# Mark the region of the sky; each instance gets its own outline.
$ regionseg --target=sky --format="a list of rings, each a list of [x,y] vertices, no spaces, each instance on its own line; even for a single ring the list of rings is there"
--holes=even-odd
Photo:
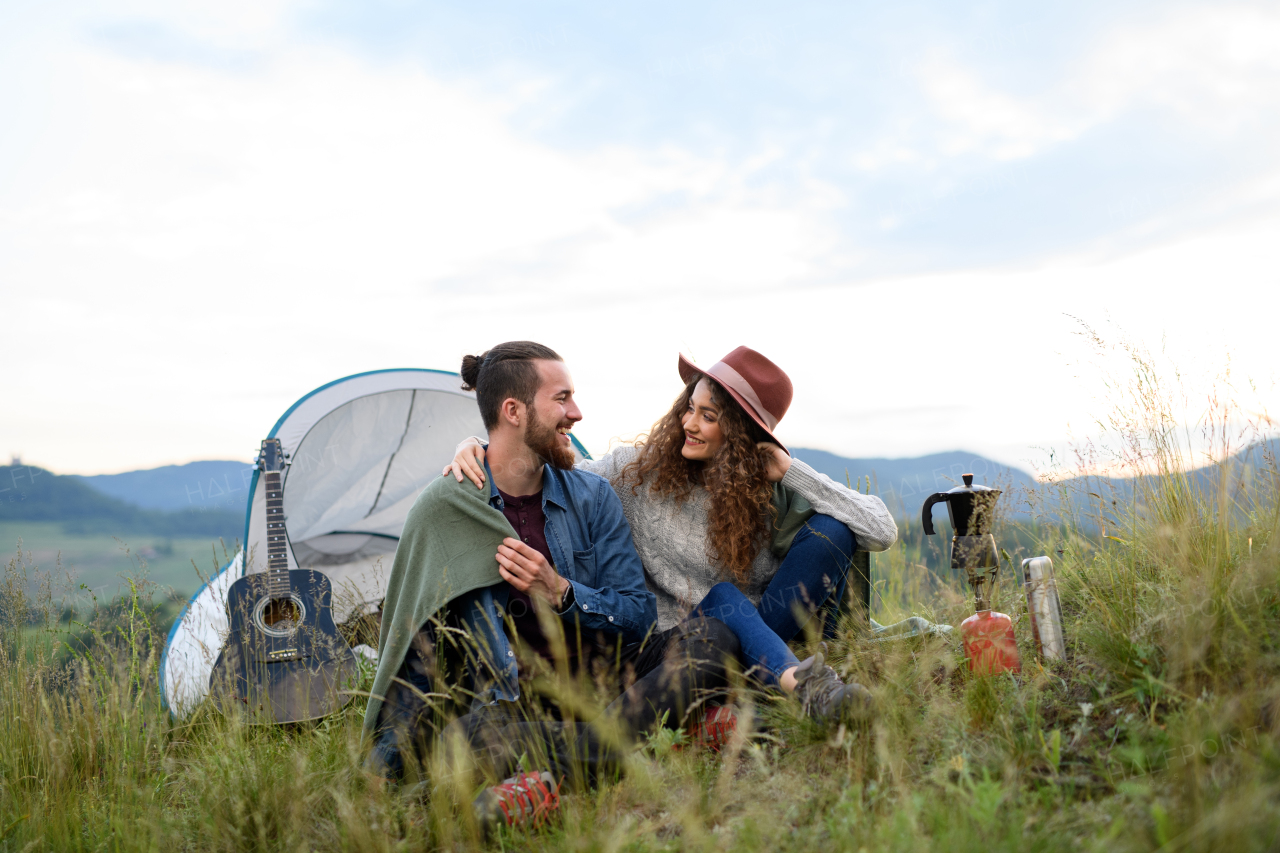
[[[592,452],[646,429],[678,394],[677,352],[709,364],[742,343],[763,352],[791,375],[797,395],[777,434],[788,444],[865,458],[964,449],[1029,469],[1091,435],[1122,362],[1096,358],[1084,329],[1146,347],[1193,386],[1186,418],[1197,418],[1204,382],[1228,366],[1256,418],[1280,409],[1272,336],[1280,295],[1280,8],[1273,3],[650,3],[474,3],[88,0],[0,6],[0,296],[7,322],[0,385],[0,450],[61,473],[114,472],[201,459],[250,459],[277,416],[308,390],[355,371],[408,366],[457,370],[461,355],[524,337],[554,346],[571,366],[585,418],[574,431]]]

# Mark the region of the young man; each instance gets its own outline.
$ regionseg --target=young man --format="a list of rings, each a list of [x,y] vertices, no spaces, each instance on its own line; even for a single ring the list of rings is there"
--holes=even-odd
[[[489,788],[475,804],[484,820],[536,816],[555,802],[554,788],[566,775],[585,782],[618,769],[618,753],[596,727],[587,724],[533,722],[516,704],[521,692],[520,668],[507,629],[535,654],[551,659],[557,647],[572,669],[599,675],[599,663],[609,662],[613,679],[634,678],[634,683],[606,709],[606,718],[627,736],[649,729],[664,718],[680,724],[705,692],[726,685],[725,661],[738,653],[737,637],[716,619],[697,619],[655,634],[656,608],[618,498],[606,479],[575,469],[569,433],[580,417],[569,372],[555,351],[533,342],[508,342],[462,361],[463,388],[474,391],[489,436],[487,494],[447,476],[428,485],[410,512],[396,553],[383,612],[378,668],[364,727],[375,738],[370,767],[392,777],[402,771],[405,752],[424,742],[429,729],[426,695],[443,692],[433,681],[438,653],[449,647],[436,636],[440,622],[463,629],[471,639],[464,651],[472,711],[448,726],[449,737],[466,744],[497,779],[512,771],[521,753],[545,754],[548,766]]]

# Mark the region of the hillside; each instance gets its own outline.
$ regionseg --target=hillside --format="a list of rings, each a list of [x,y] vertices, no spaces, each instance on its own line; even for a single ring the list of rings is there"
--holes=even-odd
[[[894,515],[912,517],[917,516],[924,501],[931,493],[945,491],[961,483],[961,474],[973,472],[976,483],[1006,490],[1025,490],[1035,488],[1036,482],[1033,475],[966,451],[954,451],[909,458],[849,458],[825,451],[795,447],[792,454],[838,482],[872,480],[872,493],[880,495]]]
[[[229,542],[240,535],[252,464],[226,460],[212,460],[109,475],[58,477],[40,469],[19,465],[0,470],[0,503],[0,519],[52,520],[99,526],[130,525],[132,529],[169,535],[224,536]],[[1007,497],[1001,500],[1007,517],[1016,521],[1029,519],[1035,504],[1044,509],[1056,508],[1069,495],[1106,494],[1106,500],[1124,503],[1131,498],[1135,481],[1131,478],[1067,477],[1048,487],[1028,472],[961,450],[907,458],[845,457],[821,449],[793,448],[794,455],[838,482],[870,483],[899,520],[916,519],[927,495],[957,486],[963,473],[974,473],[976,483],[1003,489]],[[1244,464],[1234,489],[1280,447],[1280,441],[1275,440],[1238,453]],[[1196,468],[1192,480],[1201,488],[1217,489],[1215,465]],[[30,506],[14,508],[15,502],[35,502]]]
[[[848,458],[822,450],[794,448],[795,455],[839,483],[871,477],[873,491],[883,497],[892,511],[899,516],[915,514],[926,496],[936,491],[944,491],[958,484],[962,473],[974,473],[976,482],[1006,489],[1028,489],[1036,484],[1032,475],[963,450],[908,458]],[[202,511],[224,509],[242,513],[253,466],[242,462],[213,460],[116,474],[74,477],[98,492],[145,509],[169,511]]]
[[[1067,509],[1063,502],[1081,509],[1100,500],[1108,506],[1129,504],[1137,491],[1149,490],[1156,477],[1060,476],[1049,482],[1038,482],[1033,475],[962,450],[909,458],[850,458],[819,450],[795,447],[792,454],[838,482],[872,480],[872,492],[881,496],[898,519],[918,519],[923,502],[931,493],[945,491],[960,484],[962,473],[974,473],[974,482],[1003,490],[1002,507],[1008,520],[1025,521],[1040,512],[1060,512]],[[1271,476],[1280,447],[1280,439],[1273,439],[1240,449],[1232,457],[1235,462],[1233,481],[1224,485],[1231,493],[1248,487],[1256,478]],[[1188,482],[1204,493],[1213,493],[1225,484],[1219,483],[1220,469],[1215,463],[1192,465]],[[1086,525],[1094,519],[1088,512],[1080,518]]]
[[[173,465],[109,475],[81,476],[76,477],[97,491],[142,508],[161,511],[222,510],[243,511],[254,466],[244,462],[216,460],[194,462],[183,465]]]
[[[115,535],[141,533],[163,536],[224,538],[230,542],[243,534],[243,508],[193,508],[180,512],[165,512],[141,507],[104,493],[90,486],[81,477],[57,475],[36,466],[10,465],[0,467],[0,521],[60,522],[66,529],[78,532],[103,532]]]

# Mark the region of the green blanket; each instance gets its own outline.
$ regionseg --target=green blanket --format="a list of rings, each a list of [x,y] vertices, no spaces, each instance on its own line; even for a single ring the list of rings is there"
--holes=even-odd
[[[440,477],[425,488],[410,510],[396,551],[382,611],[378,665],[364,721],[364,734],[372,736],[382,702],[405,658],[413,638],[425,623],[454,598],[476,589],[502,583],[495,556],[503,538],[517,535],[501,512],[488,504],[489,489],[479,490],[468,480],[460,484],[452,477]]]
[[[772,553],[780,559],[785,558],[798,532],[802,529],[805,522],[814,515],[815,511],[808,501],[795,492],[782,487],[781,482],[774,485],[772,502],[776,512],[770,546]]]

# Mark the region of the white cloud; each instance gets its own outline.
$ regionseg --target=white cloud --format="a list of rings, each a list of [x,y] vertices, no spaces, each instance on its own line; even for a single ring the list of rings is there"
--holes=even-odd
[[[1272,219],[1112,259],[1066,258],[1018,272],[969,271],[845,286],[863,251],[834,221],[842,191],[825,183],[761,184],[777,151],[736,163],[666,147],[559,150],[514,131],[513,111],[541,108],[542,80],[500,96],[441,81],[408,64],[372,66],[335,51],[273,48],[254,69],[233,71],[132,59],[80,47],[52,57],[61,73],[42,134],[29,127],[19,177],[0,203],[0,272],[10,321],[0,395],[9,402],[0,446],[61,470],[92,472],[208,457],[246,457],[282,410],[305,391],[347,373],[401,364],[453,368],[459,356],[504,339],[535,336],[560,350],[573,365],[588,418],[579,429],[591,448],[647,427],[674,396],[674,352],[687,349],[706,362],[742,343],[758,347],[795,374],[799,394],[783,430],[787,441],[860,455],[897,455],[964,447],[1018,462],[1028,445],[1059,440],[1065,424],[1086,422],[1092,401],[1068,366],[1072,323],[1064,314],[1107,318],[1151,341],[1168,331],[1177,351],[1197,358],[1235,345],[1243,373],[1267,371],[1280,229]],[[1146,28],[1113,35],[1040,97],[1013,96],[966,68],[938,60],[929,69],[936,123],[906,121],[863,153],[868,169],[894,163],[923,171],[951,157],[1026,158],[1075,138],[1135,105],[1165,105],[1181,116],[1233,115],[1244,104],[1269,121],[1275,61],[1257,46],[1277,35],[1273,19],[1228,10],[1175,14]],[[204,24],[199,15],[172,26],[216,39],[273,44],[289,12],[284,5]],[[952,354],[970,338],[991,355],[972,379],[954,376]],[[1274,199],[1274,183],[1223,190],[1222,209]],[[1221,35],[1190,57],[1178,44],[1199,26]]]
[[[80,18],[82,23],[140,24],[164,30],[167,36],[179,35],[191,42],[213,47],[241,51],[281,45],[289,38],[292,21],[315,3],[304,0],[183,0],[177,3],[166,0],[114,0],[109,4],[90,4]]]
[[[77,161],[62,170],[41,163],[50,177],[26,204],[5,203],[4,218],[37,240],[109,247],[153,261],[192,261],[209,253],[253,254],[257,263],[380,272],[402,284],[459,275],[491,259],[568,239],[585,239],[585,256],[605,242],[619,242],[635,269],[708,241],[714,249],[736,231],[748,235],[739,247],[766,276],[799,266],[790,256],[806,252],[796,208],[748,193],[730,167],[672,152],[640,152],[617,148],[580,155],[565,154],[515,136],[505,121],[514,105],[434,80],[412,66],[375,70],[334,54],[292,53],[261,75],[239,75],[90,54],[77,58],[95,115],[82,130],[87,140]],[[671,193],[680,193],[682,205],[631,227],[623,224],[618,215]]]
[[[80,141],[71,149],[34,150],[25,166],[25,188],[0,200],[0,275],[12,290],[12,314],[43,318],[10,336],[19,368],[0,379],[0,390],[40,402],[40,411],[14,425],[6,438],[33,459],[79,471],[229,451],[226,440],[192,452],[191,417],[204,420],[211,388],[235,388],[224,436],[256,434],[274,419],[281,399],[249,387],[264,361],[291,365],[276,387],[286,396],[345,372],[405,360],[452,366],[460,353],[491,340],[478,316],[497,300],[515,316],[550,305],[646,294],[666,299],[773,287],[814,274],[835,238],[821,216],[830,194],[806,190],[816,204],[746,187],[750,170],[669,150],[649,152],[613,147],[575,155],[515,135],[507,118],[519,104],[437,81],[413,66],[370,67],[336,53],[294,50],[254,73],[233,73],[82,51],[65,57],[77,99],[93,106],[59,129]],[[86,408],[103,414],[90,437],[79,422]],[[50,395],[47,390],[70,382],[78,389],[74,396]],[[212,435],[224,429],[221,416],[202,427]],[[144,439],[143,423],[162,429]]]
[[[1071,138],[1079,132],[1072,121],[1030,99],[1019,99],[984,86],[974,73],[954,62],[937,58],[920,68],[921,83],[944,127],[936,140],[937,153],[945,157],[979,154],[995,160],[1009,160],[1029,157],[1051,144]]]
[[[1223,129],[1224,121],[1234,129],[1240,122],[1251,122],[1261,117],[1254,110],[1273,107],[1280,90],[1280,10],[1239,5],[1222,5],[1178,10],[1149,27],[1128,26],[1104,38],[1096,52],[1088,58],[1078,81],[1072,85],[1099,116],[1108,116],[1137,105],[1150,104],[1171,108],[1186,122]]]
[[[1280,12],[1273,9],[1223,6],[1175,9],[1161,19],[1139,25],[1126,24],[1099,35],[1093,48],[1068,67],[1063,76],[1035,95],[1015,95],[951,55],[935,54],[925,59],[917,69],[921,87],[935,120],[926,132],[911,126],[909,135],[883,139],[854,159],[865,169],[896,163],[976,156],[998,161],[1029,158],[1063,142],[1075,140],[1102,124],[1133,111],[1150,107],[1169,110],[1179,121],[1200,131],[1228,135],[1246,126],[1274,122],[1274,106],[1280,94]],[[1008,80],[1010,90],[1021,88],[1020,81]]]

